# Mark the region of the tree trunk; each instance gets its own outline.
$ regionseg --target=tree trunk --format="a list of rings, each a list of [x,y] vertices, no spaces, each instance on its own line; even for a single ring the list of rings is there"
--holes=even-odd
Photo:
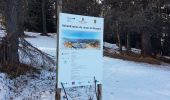
[[[20,0],[7,0],[6,16],[6,24],[7,28],[6,26],[7,34],[7,49],[6,53],[7,55],[7,59],[6,59],[8,64],[15,64],[19,62],[18,48],[18,44],[20,43],[18,43],[19,29],[19,24],[18,26],[19,22],[18,24],[19,19],[17,18],[19,18],[18,15],[20,14],[18,14],[19,4]]]
[[[21,37],[25,35],[24,33],[24,29],[25,15],[25,11],[26,13],[25,6],[24,2],[25,4],[24,0],[20,0],[19,4],[18,8],[19,7],[18,12],[19,14],[18,15],[19,21],[18,19],[19,23],[19,27],[18,25],[19,29],[18,32],[19,30],[19,36]]]
[[[142,35],[142,55],[145,56],[151,56],[151,45],[150,34],[146,32],[143,32]]]
[[[130,33],[127,32],[127,52],[129,52],[131,48],[130,43]]]
[[[42,14],[43,28],[43,34],[41,35],[47,35],[47,29],[46,22],[47,24],[46,19],[46,0],[42,0]]]
[[[121,37],[119,33],[117,33],[117,37],[118,41],[119,51],[122,52],[122,44]]]
[[[118,22],[116,22],[117,28],[117,37],[119,49],[120,52],[122,52],[122,44],[121,37],[119,31],[119,26]]]

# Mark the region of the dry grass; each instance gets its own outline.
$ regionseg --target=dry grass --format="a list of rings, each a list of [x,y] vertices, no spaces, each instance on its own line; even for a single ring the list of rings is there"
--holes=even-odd
[[[128,52],[122,52],[121,54],[111,53],[109,53],[106,49],[104,52],[104,55],[109,57],[121,59],[126,60],[138,62],[142,62],[152,64],[160,65],[161,63],[161,61],[155,58],[149,57],[144,57],[138,54],[132,53],[133,52],[126,53]]]
[[[13,79],[19,77],[21,75],[26,75],[26,73],[40,73],[40,70],[35,68],[31,66],[29,66],[25,64],[18,64],[17,67],[14,67],[14,65],[6,65],[2,67],[0,67],[0,72],[5,73],[9,76],[10,79]]]

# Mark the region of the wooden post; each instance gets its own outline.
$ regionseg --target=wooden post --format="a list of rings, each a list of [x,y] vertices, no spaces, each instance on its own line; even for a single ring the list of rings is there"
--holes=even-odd
[[[57,88],[55,96],[55,100],[61,100],[61,89]]]
[[[98,95],[97,96],[97,100],[102,100],[102,84],[98,84],[97,87],[97,91]]]
[[[56,71],[56,89],[55,100],[61,100],[61,90],[62,89],[58,88],[58,63],[59,59],[58,61],[59,47],[59,16],[61,11],[62,13],[62,0],[56,0],[57,16],[56,14],[57,22],[57,42],[56,40],[57,44],[57,47],[56,60],[57,61],[56,68],[57,66]]]

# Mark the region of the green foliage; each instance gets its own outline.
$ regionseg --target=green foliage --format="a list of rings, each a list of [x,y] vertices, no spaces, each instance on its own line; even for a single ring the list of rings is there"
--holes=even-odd
[[[101,14],[101,9],[102,11],[101,4],[100,2],[99,4],[99,0],[62,0],[63,2],[63,7],[62,11],[66,13],[78,14],[81,15],[96,16],[100,16]]]
[[[124,45],[128,44],[126,43],[127,39],[126,34],[131,34],[130,37],[131,37],[130,42],[131,47],[135,47],[136,48],[140,47],[142,49],[146,48],[145,50],[149,51],[151,55],[155,55],[163,53],[164,54],[169,55],[168,51],[170,46],[169,44],[169,40],[168,35],[170,31],[168,29],[170,29],[168,25],[168,27],[162,24],[167,23],[168,23],[170,17],[169,16],[170,8],[168,5],[166,9],[166,5],[170,4],[170,2],[164,2],[167,0],[104,0],[103,3],[105,22],[105,35],[106,37],[110,36],[117,36],[115,35],[109,35],[112,34],[119,34],[121,38],[122,44]],[[163,20],[161,9],[162,10],[163,8],[163,10],[168,9],[163,13],[167,20]],[[142,41],[142,36],[146,37]],[[162,38],[164,40],[162,44],[161,42]],[[164,30],[163,31],[164,26],[166,29]],[[163,34],[167,34],[164,37]],[[141,39],[136,37],[139,37],[140,35]],[[146,43],[142,43],[141,41],[145,42]],[[109,38],[114,39],[114,37]],[[109,40],[108,37],[107,40]]]
[[[62,12],[67,13],[83,15],[94,16],[103,16],[105,19],[105,23],[104,28],[105,26],[104,35],[104,40],[110,42],[115,43],[118,41],[117,34],[119,34],[121,38],[120,39],[123,45],[127,46],[128,42],[126,42],[130,41],[130,47],[139,48],[143,49],[145,52],[144,48],[148,48],[147,49],[152,55],[156,55],[158,54],[163,55],[169,55],[170,47],[169,39],[170,35],[170,7],[167,5],[170,4],[169,0],[62,0]],[[43,30],[42,7],[42,0],[25,0],[25,28],[29,31],[42,32]],[[47,32],[56,32],[56,21],[57,23],[56,17],[57,9],[56,4],[56,0],[46,0],[46,10]],[[0,3],[0,12],[1,14],[4,10],[5,0],[1,0]],[[129,35],[130,36],[129,40],[127,39],[127,34],[131,34]],[[143,37],[145,41],[141,42]]]
[[[43,25],[42,12],[42,1],[40,0],[26,0],[28,1],[27,8],[26,19],[27,17],[25,24],[27,30],[30,31],[41,32],[42,34],[43,30],[43,26],[42,23]],[[49,32],[56,32],[56,18],[54,17],[56,13],[54,12],[56,11],[54,7],[55,7],[55,0],[49,0],[47,1],[46,2],[46,12],[45,10],[46,14],[47,28],[48,33]]]

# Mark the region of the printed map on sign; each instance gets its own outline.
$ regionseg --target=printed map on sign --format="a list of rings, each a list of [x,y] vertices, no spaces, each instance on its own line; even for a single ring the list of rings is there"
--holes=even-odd
[[[61,83],[63,83],[65,87],[69,87],[82,86],[94,84],[94,76],[97,81],[98,81],[97,85],[102,83],[103,59],[103,18],[99,18],[86,16],[75,15],[62,13],[60,15],[59,42],[59,48],[58,53],[59,51],[58,60],[58,87],[61,87]]]

